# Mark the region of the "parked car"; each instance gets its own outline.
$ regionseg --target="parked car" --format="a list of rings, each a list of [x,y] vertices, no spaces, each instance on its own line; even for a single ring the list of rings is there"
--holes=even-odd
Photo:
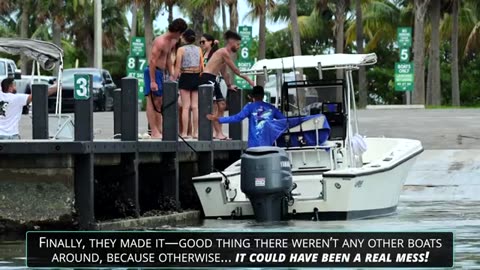
[[[74,109],[74,74],[91,74],[93,78],[93,87],[91,93],[91,98],[93,98],[94,106],[95,111],[107,111],[113,110],[113,91],[116,87],[109,72],[105,69],[89,68],[77,68],[73,69],[64,69],[62,76],[62,112],[72,112]],[[49,112],[55,112],[56,95],[54,95],[49,97]]]
[[[53,85],[57,78],[53,76],[35,75],[34,76],[28,75],[19,75],[20,79],[15,79],[17,91],[17,93],[20,93],[31,94],[32,85],[35,84],[47,84],[48,86],[49,87]],[[29,113],[31,104],[24,106],[22,113],[24,114],[28,114]]]
[[[15,72],[17,69],[15,62],[13,60],[4,58],[0,58],[0,82],[4,79],[8,77],[12,77],[12,79],[15,75]]]

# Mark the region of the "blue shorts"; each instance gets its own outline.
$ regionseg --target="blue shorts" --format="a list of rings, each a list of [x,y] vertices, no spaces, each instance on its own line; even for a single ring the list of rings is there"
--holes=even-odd
[[[163,71],[157,68],[156,67],[155,74],[155,82],[157,83],[158,87],[158,91],[152,91],[154,96],[159,96],[159,97],[163,96]],[[149,71],[149,67],[146,67],[144,71],[144,95],[147,96],[150,94],[150,83],[151,83]]]

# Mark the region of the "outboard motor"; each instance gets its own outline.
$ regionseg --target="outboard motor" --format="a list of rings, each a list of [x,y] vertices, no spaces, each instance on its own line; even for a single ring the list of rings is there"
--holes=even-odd
[[[246,194],[250,201],[257,221],[279,221],[284,219],[288,213],[288,199],[293,186],[291,168],[290,162],[286,152],[282,148],[274,147],[253,147],[246,150],[241,159],[241,190]]]

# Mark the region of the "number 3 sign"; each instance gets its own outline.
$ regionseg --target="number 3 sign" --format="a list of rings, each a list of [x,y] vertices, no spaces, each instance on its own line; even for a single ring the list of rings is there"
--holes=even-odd
[[[86,100],[90,98],[90,75],[82,74],[74,74],[74,99],[79,100]]]

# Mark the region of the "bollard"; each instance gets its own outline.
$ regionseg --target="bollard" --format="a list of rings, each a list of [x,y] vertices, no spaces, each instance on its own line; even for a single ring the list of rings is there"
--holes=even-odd
[[[89,153],[85,154],[79,154],[75,155],[74,183],[75,187],[75,203],[79,216],[79,225],[81,229],[89,229],[95,220],[94,209],[94,157],[93,153]],[[75,141],[93,141],[93,98],[91,97],[87,99],[75,99]],[[92,75],[89,75],[89,80],[90,84],[88,88],[91,92],[93,84],[93,80]]]
[[[178,83],[171,81],[167,81],[163,83],[163,101],[162,105],[163,127],[163,141],[178,141]]]
[[[121,94],[122,96],[121,88],[118,88],[113,91],[113,99],[114,105],[113,109],[114,119],[114,139],[120,139],[121,137],[121,114],[122,110],[121,105]]]
[[[227,94],[228,102],[229,114],[230,116],[234,115],[238,113],[242,110],[242,93],[240,90],[235,92],[235,91],[228,90],[228,96]],[[234,140],[242,140],[242,122],[238,122],[240,123],[233,123],[229,124],[229,137],[233,139]]]
[[[213,105],[213,86],[205,84],[199,86],[198,100],[199,116],[199,141],[212,141],[212,125],[211,121],[206,118],[206,115],[212,113]],[[213,163],[213,151],[211,150],[207,152],[202,152],[198,153],[198,171],[200,175],[208,174],[212,171]]]
[[[121,141],[138,141],[138,110],[137,106],[138,94],[138,80],[135,78],[128,77],[122,78],[121,85],[121,118],[120,125]]]
[[[45,84],[32,84],[32,102],[34,105],[32,108],[32,139],[49,139],[48,114],[48,86]]]

